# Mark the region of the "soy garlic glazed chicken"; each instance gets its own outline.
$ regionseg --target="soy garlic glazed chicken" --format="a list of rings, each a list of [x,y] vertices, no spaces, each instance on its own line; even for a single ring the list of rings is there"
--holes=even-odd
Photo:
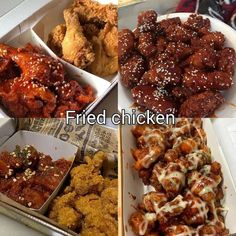
[[[29,44],[22,48],[14,48],[4,44],[0,44],[0,101],[11,117],[43,117],[47,118],[54,117],[65,117],[66,110],[74,110],[79,113],[83,108],[94,100],[94,94],[92,88],[89,86],[82,88],[77,81],[68,79],[62,64],[58,60],[46,55],[38,48]]]
[[[128,29],[124,29],[119,32],[119,44],[118,51],[121,80],[124,86],[130,89],[131,93],[136,105],[142,110],[148,109],[158,113],[172,113],[181,117],[210,117],[214,112],[225,100],[221,92],[228,90],[233,84],[233,79],[236,58],[234,48],[225,47],[225,36],[219,32],[212,32],[210,20],[199,15],[191,14],[186,22],[181,22],[179,17],[165,19],[161,21],[157,22],[157,14],[153,9],[139,13],[137,28],[133,31]]]
[[[137,210],[130,216],[129,223],[133,231],[136,235],[155,236],[163,235],[170,236],[203,236],[208,235],[221,236],[228,235],[229,231],[225,226],[222,211],[221,201],[224,197],[222,189],[223,178],[220,164],[212,159],[210,150],[207,146],[206,134],[202,128],[202,123],[200,119],[179,119],[175,125],[171,126],[149,125],[140,125],[133,127],[132,132],[137,142],[137,147],[131,151],[135,160],[134,167],[138,172],[140,177],[145,185],[149,185],[152,190],[143,195],[142,202],[137,206]]]

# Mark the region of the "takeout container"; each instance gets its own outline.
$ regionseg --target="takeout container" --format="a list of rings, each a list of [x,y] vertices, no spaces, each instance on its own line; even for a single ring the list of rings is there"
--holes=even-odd
[[[59,191],[65,180],[73,164],[77,151],[77,147],[71,144],[64,142],[59,139],[46,135],[32,132],[28,131],[18,131],[3,144],[0,148],[0,153],[6,151],[11,152],[15,151],[16,145],[19,145],[22,149],[26,145],[31,145],[35,147],[38,151],[43,153],[52,157],[53,161],[63,158],[68,161],[72,161],[70,167],[62,179],[60,183],[50,196],[46,201],[41,208],[37,209],[31,209],[42,214],[43,214],[47,211],[48,207],[51,202],[55,197]],[[0,199],[2,199],[2,193]]]
[[[236,86],[235,84],[228,90],[223,92],[226,101],[213,113],[215,117],[229,118],[236,117]],[[211,31],[219,31],[224,34],[226,39],[225,44],[226,47],[232,47],[236,52],[236,31],[229,26],[223,22],[219,20],[202,14],[203,18],[208,18],[211,23]],[[127,113],[131,113],[133,108],[134,101],[131,95],[130,89],[123,86],[119,79],[118,87],[119,93],[118,102],[118,106],[119,110],[124,109]],[[170,18],[176,17],[180,17],[181,21],[185,22],[192,13],[171,13],[173,14],[162,15],[157,18],[157,21],[159,21]],[[126,22],[130,22],[133,18],[137,19],[137,15],[129,14],[130,21],[127,18]],[[234,84],[236,82],[236,65],[235,67],[235,73],[233,77]],[[148,9],[148,3],[145,4],[146,9]],[[125,25],[126,27],[130,27],[129,25]],[[158,9],[154,9],[157,11],[158,13]]]
[[[3,143],[15,132],[16,128],[16,124],[14,119],[6,118],[1,118],[0,121],[0,135],[1,133],[0,140],[0,146]]]
[[[121,129],[121,146],[122,170],[122,180],[123,190],[122,194],[123,224],[123,236],[133,236],[135,235],[132,231],[128,223],[129,216],[135,211],[135,206],[142,201],[142,194],[149,192],[152,188],[152,187],[144,185],[142,181],[139,177],[137,171],[133,169],[134,160],[131,153],[131,149],[136,147],[135,139],[131,132],[132,126],[124,125]],[[204,119],[203,126],[207,136],[207,143],[211,150],[213,160],[218,161],[221,165],[223,176],[223,188],[225,196],[223,200],[223,207],[227,210],[225,220],[226,227],[230,230],[230,234],[236,233],[236,227],[235,223],[236,215],[236,208],[235,204],[236,200],[236,190],[234,187],[232,177],[228,165],[231,166],[230,162],[227,163],[223,153],[219,147],[219,144],[217,140],[216,135],[211,122],[209,119]]]
[[[37,150],[50,155],[53,159],[57,159],[63,156],[71,156],[77,152],[76,158],[77,162],[77,166],[82,160],[81,155],[92,154],[99,150],[108,150],[108,157],[111,161],[113,157],[115,162],[117,157],[115,143],[117,143],[117,131],[114,127],[100,126],[95,129],[89,126],[88,130],[84,133],[85,129],[81,128],[83,131],[80,136],[76,146],[60,140],[58,134],[60,134],[62,130],[67,133],[72,132],[74,129],[66,130],[65,126],[56,122],[51,128],[48,126],[44,127],[50,135],[46,135],[42,132],[40,124],[36,125],[37,121],[31,127],[34,132],[21,130],[16,133],[3,144],[0,148],[0,152],[4,150],[14,151],[16,143],[22,147],[26,144],[34,145]],[[40,212],[24,206],[12,200],[0,193],[0,213],[14,219],[19,222],[41,232],[46,235],[55,236],[59,236],[63,235],[68,236],[78,236],[79,234],[60,225],[43,214],[45,212]],[[116,166],[116,162],[115,165],[107,165],[104,170],[108,176],[112,176],[114,171],[117,171]],[[68,185],[67,181],[57,187],[56,192],[61,191]],[[114,139],[110,144],[104,142],[108,137]],[[58,195],[53,192],[53,197],[50,197],[50,201]],[[80,131],[74,130],[74,134],[80,134]],[[100,132],[98,136],[92,132]],[[114,150],[109,146],[113,145],[115,149]],[[95,142],[92,138],[97,137]],[[58,138],[51,136],[51,135],[57,136]],[[42,118],[38,120],[42,122]],[[42,133],[38,133],[40,129]],[[57,135],[53,133],[57,131]],[[65,182],[65,179],[61,180]],[[0,136],[1,138],[1,131]]]
[[[70,5],[74,1],[70,0],[65,0],[61,1],[53,0],[45,0],[41,3],[31,3],[32,7],[36,11],[31,15],[27,15],[28,17],[22,22],[18,25],[16,20],[16,26],[8,32],[4,34],[0,34],[0,43],[5,43],[17,47],[21,47],[28,43],[38,46],[43,49],[45,53],[61,61],[69,78],[76,80],[83,85],[88,85],[92,86],[96,97],[95,101],[84,108],[86,114],[88,114],[98,105],[101,100],[105,98],[107,94],[111,91],[118,81],[118,75],[116,74],[107,78],[102,78],[92,74],[84,70],[80,69],[69,63],[59,58],[47,45],[48,35],[55,26],[60,23],[64,23],[63,16],[63,10]],[[112,3],[117,4],[117,0],[98,0],[99,2],[104,3]],[[8,117],[6,110],[0,109],[0,117]],[[22,14],[20,11],[18,14]],[[2,20],[5,22],[5,19]],[[0,23],[1,25],[1,18]]]

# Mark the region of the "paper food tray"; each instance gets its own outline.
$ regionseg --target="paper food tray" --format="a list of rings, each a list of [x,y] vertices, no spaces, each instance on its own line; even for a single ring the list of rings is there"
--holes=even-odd
[[[64,154],[69,150],[72,155],[78,150],[76,157],[78,165],[83,160],[80,155],[92,155],[99,150],[107,150],[109,160],[114,159],[117,163],[117,130],[106,126],[100,126],[96,125],[83,127],[77,131],[74,126],[70,126],[70,130],[66,130],[65,122],[62,126],[63,119],[58,119],[59,123],[55,122],[53,125],[52,119],[45,120],[43,119],[28,119],[27,120],[35,121],[29,126],[25,126],[19,122],[19,127],[35,131],[18,131],[13,137],[18,133],[27,133],[27,137],[20,135],[21,140],[17,139],[17,144],[24,146],[25,143],[34,145],[38,150],[57,158]],[[17,221],[45,234],[50,236],[54,235],[59,236],[63,235],[68,236],[75,236],[80,234],[66,228],[38,212],[24,206],[8,198],[2,194],[0,194],[0,213],[16,220]],[[103,169],[105,176],[114,176],[114,172],[117,172],[116,163],[112,164],[106,163],[108,165]],[[0,149],[0,153],[3,147],[13,151],[15,146],[13,141],[10,142],[11,137]],[[72,138],[66,142],[59,140],[60,134],[65,133],[65,132]],[[39,125],[36,120],[40,122],[44,122],[44,128]],[[60,192],[66,187],[64,183],[60,188]],[[105,141],[108,137],[115,140],[106,142]],[[72,140],[77,141],[74,145],[69,144]],[[47,132],[50,136],[42,133]],[[68,146],[64,146],[64,144],[68,144]],[[53,136],[59,137],[57,139]],[[71,145],[74,148],[70,148]]]
[[[1,145],[15,132],[16,128],[16,121],[14,119],[6,118],[1,118],[0,121],[0,135],[1,133],[0,140],[0,145]]]
[[[66,73],[68,74],[69,79],[77,80],[80,84],[85,85],[90,85],[94,90],[96,98],[94,102],[90,104],[85,108],[86,114],[89,114],[99,103],[112,89],[116,85],[118,81],[118,75],[111,76],[107,79],[99,77],[88,72],[84,70],[80,69],[58,57],[46,44],[49,34],[55,25],[62,23],[63,19],[63,10],[70,5],[74,1],[70,0],[63,0],[58,4],[58,0],[53,0],[46,4],[42,4],[44,10],[42,13],[41,9],[37,9],[34,15],[30,17],[23,22],[17,27],[12,30],[6,34],[1,36],[0,41],[1,43],[5,43],[17,47],[21,47],[28,43],[38,46],[43,49],[45,53],[61,61],[65,68]],[[0,117],[8,117],[6,110],[0,108]],[[99,2],[104,3],[117,3],[117,1],[111,0],[99,0]],[[52,17],[51,18],[52,14],[58,17]]]
[[[132,126],[126,126],[122,126],[121,134],[122,141],[122,163],[123,195],[123,228],[124,236],[133,236],[135,235],[132,231],[128,223],[129,216],[135,211],[134,205],[135,206],[142,201],[142,195],[150,190],[150,187],[144,185],[142,181],[139,177],[137,171],[134,170],[132,166],[134,162],[131,152],[131,148],[136,147],[136,143],[131,131]],[[233,182],[227,163],[219,148],[219,144],[218,142],[210,120],[208,119],[204,119],[203,126],[207,136],[207,143],[211,150],[212,154],[212,158],[217,161],[221,164],[224,181],[223,186],[225,196],[223,201],[223,205],[228,211],[226,215],[225,222],[226,227],[230,230],[230,234],[236,233],[236,227],[235,223],[236,215],[236,208],[235,204],[236,200],[236,192],[234,187]],[[136,197],[135,201],[132,196]]]
[[[40,209],[32,209],[43,214],[46,212],[50,203],[57,194],[65,180],[73,164],[77,151],[77,147],[71,144],[64,142],[59,139],[46,135],[32,132],[28,131],[18,131],[3,144],[0,148],[0,153],[4,151],[11,152],[15,150],[16,145],[18,145],[22,148],[26,145],[31,145],[35,147],[38,151],[43,153],[52,157],[53,161],[63,158],[66,160],[71,161],[70,167],[60,183],[47,200]]]
[[[226,102],[223,103],[214,113],[216,117],[227,118],[236,117],[236,65],[235,67],[235,73],[233,77],[234,85],[228,90],[224,92],[223,92]],[[203,18],[208,18],[211,22],[211,27],[212,31],[219,31],[224,34],[226,39],[225,44],[226,47],[231,47],[235,49],[236,51],[236,31],[231,28],[231,27],[219,20],[211,17],[203,15],[202,14]],[[118,100],[119,106],[119,110],[124,109],[127,111],[125,112],[131,113],[134,108],[133,106],[134,102],[131,95],[130,89],[127,88],[123,86],[121,82],[120,81],[118,87],[119,91],[119,95]],[[184,22],[185,22],[191,13],[174,13],[172,14],[164,15],[158,17],[158,21],[169,18],[178,17]],[[129,15],[131,19],[135,18],[135,20],[137,19],[137,15],[129,14]],[[128,19],[127,22],[129,22]]]
[[[229,119],[213,119],[213,126],[219,140],[220,147],[225,155],[225,158],[229,164],[229,168],[233,179],[235,188],[236,188],[236,160],[235,156],[236,150],[236,118],[232,119],[228,118]]]

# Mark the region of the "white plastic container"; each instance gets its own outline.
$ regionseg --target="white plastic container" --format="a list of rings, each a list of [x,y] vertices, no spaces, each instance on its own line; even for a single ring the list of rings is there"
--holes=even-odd
[[[135,139],[132,134],[131,131],[132,126],[127,126],[122,126],[121,134],[122,152],[122,174],[123,194],[122,192],[123,200],[123,228],[124,236],[133,236],[135,235],[132,231],[128,223],[129,216],[135,211],[135,206],[141,202],[143,193],[150,191],[150,187],[144,185],[142,181],[139,177],[137,171],[131,166],[135,163],[131,153],[131,148],[136,147]],[[228,211],[226,215],[225,221],[226,227],[230,230],[230,234],[236,233],[236,226],[235,222],[236,216],[236,191],[234,187],[232,177],[228,166],[232,165],[229,161],[227,165],[225,157],[219,148],[219,144],[211,122],[209,119],[204,119],[203,126],[207,136],[207,143],[211,150],[213,159],[221,164],[224,182],[223,182],[225,194],[223,205]]]
[[[226,100],[226,102],[219,107],[215,112],[215,117],[225,118],[229,118],[236,117],[236,66],[235,68],[235,73],[233,77],[234,85],[228,90],[223,93],[224,96]],[[211,30],[214,31],[219,31],[224,34],[226,39],[225,46],[234,48],[236,52],[236,31],[226,24],[219,20],[211,17],[203,15],[202,14],[203,18],[207,18],[210,20],[211,24]],[[134,104],[134,100],[132,98],[130,90],[122,85],[123,84],[119,81],[118,87],[119,91],[119,96],[118,100],[119,106],[119,110],[124,109],[128,112],[131,113],[132,109],[134,109],[133,104]],[[181,21],[185,22],[191,13],[172,13],[174,14],[163,15],[158,17],[158,21],[165,19],[176,17],[180,17]],[[133,15],[131,13],[129,19],[133,19],[133,18],[137,19],[137,15]]]

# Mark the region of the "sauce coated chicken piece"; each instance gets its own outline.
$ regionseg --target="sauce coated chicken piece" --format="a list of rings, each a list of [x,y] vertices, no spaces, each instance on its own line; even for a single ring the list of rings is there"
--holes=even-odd
[[[24,148],[16,147],[16,150],[14,152],[10,153],[5,152],[0,154],[0,192],[19,203],[25,206],[36,209],[40,209],[52,193],[57,187],[64,176],[68,170],[71,164],[72,163],[63,159],[53,162],[50,157],[38,152],[33,146],[26,145]],[[2,166],[3,162],[8,168],[8,174],[3,176],[2,170]],[[42,165],[42,160],[46,158],[48,160],[43,163],[47,165]]]
[[[137,211],[132,214],[129,219],[129,224],[136,235],[151,235],[156,233],[160,235],[180,236],[184,235],[193,236],[204,236],[208,234],[217,235],[228,235],[228,231],[224,224],[223,209],[221,202],[223,198],[222,179],[221,165],[217,162],[212,162],[210,149],[206,146],[207,142],[205,132],[202,128],[202,120],[194,118],[194,119],[181,118],[173,125],[160,126],[156,125],[139,125],[132,128],[132,132],[136,139],[136,144],[137,148],[133,150],[133,156],[135,160],[142,159],[143,155],[141,153],[146,147],[144,155],[151,154],[152,148],[161,144],[158,141],[166,143],[164,152],[159,158],[153,159],[149,155],[149,160],[151,164],[147,169],[138,169],[139,176],[145,185],[151,185],[156,190],[148,192],[143,195],[142,201],[137,207]],[[148,145],[150,149],[147,149]]]
[[[169,85],[175,86],[176,85],[180,82],[181,78],[181,71],[180,69],[174,62],[170,61],[168,62],[164,62],[158,63],[149,70],[148,71],[144,73],[143,77],[141,79],[141,83],[148,84],[152,84],[161,88],[164,88]]]
[[[233,85],[233,81],[231,76],[227,73],[220,71],[208,72],[204,72],[196,70],[192,70],[184,74],[183,81],[183,85],[188,88],[194,93],[202,91],[211,90],[224,90],[228,89]]]
[[[156,112],[164,114],[169,114],[171,113],[176,114],[177,110],[177,106],[175,103],[167,93],[165,90],[163,90],[153,87],[149,85],[140,85],[138,86],[137,86],[131,90],[132,95],[136,103],[140,106],[150,110],[154,112]]]
[[[208,18],[204,19],[202,18],[204,17],[195,14],[191,14],[188,18],[186,22],[183,23],[184,27],[185,27],[194,31],[195,31],[200,35],[208,34],[210,30],[211,26],[210,24],[210,20]]]
[[[219,56],[218,64],[218,68],[219,70],[227,73],[232,76],[233,74],[234,76],[234,67],[236,63],[236,57],[235,50],[233,48],[229,48],[227,47],[218,52],[218,58]]]
[[[151,212],[155,212],[164,205],[168,202],[168,198],[167,197],[164,193],[158,192],[149,192],[143,196],[142,206],[146,211]]]
[[[154,222],[156,217],[154,213],[146,213],[145,216],[142,212],[138,211],[132,214],[129,219],[129,224],[132,228],[133,232],[137,234],[138,235],[148,235],[152,230],[155,226]]]
[[[121,80],[124,85],[125,86],[131,88],[135,86],[139,81],[143,75],[146,69],[146,65],[144,60],[142,56],[140,55],[133,55],[127,60],[125,64],[120,67]]]
[[[156,181],[160,183],[164,190],[167,192],[168,196],[174,197],[178,195],[184,186],[185,184],[185,174],[181,167],[178,163],[172,163],[174,162],[169,163],[166,165],[159,162],[154,167],[152,173],[151,181],[152,185],[156,186]]]
[[[208,213],[209,209],[206,202],[202,200],[201,199],[201,198],[195,196],[190,192],[188,192],[185,197],[185,199],[187,202],[187,206],[183,213],[183,218],[187,225],[199,225],[204,224],[208,217]]]
[[[93,90],[89,87],[81,88],[77,81],[69,81],[65,76],[64,68],[58,60],[46,55],[38,48],[28,44],[23,48],[19,48],[17,49],[0,43],[0,76],[5,75],[0,82],[0,96],[2,104],[7,109],[11,116],[16,117],[64,117],[67,110],[74,110],[77,112],[81,111],[85,105],[93,101],[94,97]]]
[[[119,62],[122,64],[126,61],[133,51],[134,49],[134,36],[132,31],[128,29],[124,29],[118,32],[118,54]]]
[[[154,10],[147,10],[149,11],[144,11],[140,13],[139,12],[138,19],[138,28],[140,32],[147,32],[152,31],[156,29],[156,23],[158,15],[157,14]]]
[[[224,101],[224,97],[218,92],[206,91],[192,96],[185,101],[181,106],[179,112],[179,116],[184,117],[209,117]]]
[[[203,69],[207,68],[212,69],[216,68],[217,64],[218,57],[217,56],[217,52],[213,49],[209,47],[210,48],[203,48],[199,49],[192,55],[187,60],[190,65],[195,68],[200,70]]]
[[[184,235],[189,236],[196,236],[197,231],[193,228],[187,225],[182,225],[178,224],[180,225],[176,225],[168,227],[165,230],[165,235],[168,236],[180,236]]]
[[[11,60],[15,62],[19,67],[22,72],[21,75],[22,80],[26,81],[30,81],[32,80],[37,81],[47,86],[55,86],[61,83],[64,79],[64,70],[62,64],[55,59],[51,57],[41,54],[33,52],[23,51],[18,50],[12,47],[0,43],[0,56]]]
[[[139,36],[138,49],[140,53],[144,56],[148,58],[154,56],[157,50],[155,43],[155,39],[154,34],[153,32],[146,32],[144,33],[140,33]]]

